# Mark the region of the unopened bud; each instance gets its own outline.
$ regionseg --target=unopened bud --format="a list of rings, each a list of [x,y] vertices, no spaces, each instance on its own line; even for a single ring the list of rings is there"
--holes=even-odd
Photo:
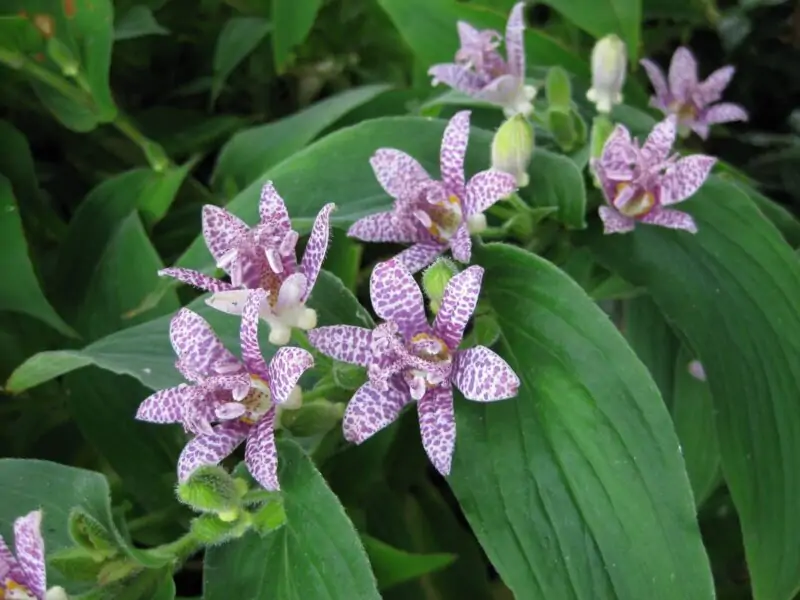
[[[77,507],[71,510],[68,519],[68,531],[75,544],[87,551],[98,560],[114,556],[118,553],[118,545],[109,531],[98,521],[81,508]]]
[[[579,133],[576,129],[576,124],[571,109],[563,109],[551,106],[547,112],[547,122],[548,128],[561,149],[567,152],[571,151],[579,142]]]
[[[185,482],[179,484],[177,491],[178,498],[196,511],[214,513],[219,515],[221,519],[231,521],[237,517],[241,506],[241,497],[240,488],[235,479],[221,467],[214,465],[204,465],[194,471]]]
[[[557,66],[551,68],[548,72],[545,85],[547,99],[549,107],[554,107],[562,110],[567,113],[571,107],[571,85],[568,73],[562,68]]]
[[[523,187],[528,186],[529,178],[527,171],[534,150],[535,140],[533,128],[524,116],[519,114],[505,121],[496,132],[491,145],[492,167],[499,170],[514,175],[518,186]]]
[[[54,586],[46,591],[45,598],[44,600],[70,600],[66,592],[63,587],[59,586]]]
[[[445,258],[440,258],[424,271],[422,278],[422,286],[429,300],[432,311],[436,314],[448,283],[453,276],[458,273],[458,269],[453,262]]]
[[[47,41],[46,50],[48,55],[59,67],[64,75],[68,77],[74,77],[78,74],[80,65],[70,48],[56,37],[50,37]]]
[[[333,403],[322,398],[306,404],[297,410],[281,414],[281,425],[294,435],[300,437],[307,437],[326,433],[336,426],[342,419],[344,412],[344,403]]]
[[[195,538],[205,545],[217,545],[242,536],[249,528],[251,524],[251,519],[249,513],[241,512],[241,518],[235,521],[226,521],[213,514],[202,514],[191,521],[191,531]]]
[[[621,91],[626,77],[627,51],[625,44],[618,36],[612,34],[604,37],[596,43],[592,52],[591,62],[592,70],[592,86],[587,93],[587,98],[596,105],[597,111],[603,113],[609,113],[614,105],[622,102],[623,98]]]

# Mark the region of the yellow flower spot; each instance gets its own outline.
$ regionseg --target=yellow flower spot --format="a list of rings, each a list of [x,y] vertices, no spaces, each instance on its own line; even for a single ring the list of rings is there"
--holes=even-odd
[[[645,192],[631,198],[627,203],[617,208],[621,213],[629,217],[641,217],[646,215],[652,209],[655,204],[655,198],[653,194],[649,192]],[[620,183],[616,185],[617,196],[630,185],[627,183]]]

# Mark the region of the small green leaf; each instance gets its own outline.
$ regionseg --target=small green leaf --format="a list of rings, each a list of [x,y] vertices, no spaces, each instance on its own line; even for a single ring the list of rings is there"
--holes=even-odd
[[[361,538],[373,569],[380,589],[385,590],[395,585],[445,568],[453,563],[457,557],[453,554],[414,554],[395,548],[390,545],[370,536],[362,534]]]
[[[271,24],[265,19],[258,17],[234,17],[228,20],[220,32],[214,52],[213,67],[213,80],[211,92],[211,105],[215,103],[226,81],[235,68],[256,49],[272,28]]]
[[[169,30],[159,24],[156,20],[150,7],[143,5],[134,5],[125,14],[118,18],[114,30],[114,40],[117,41],[129,40],[151,35],[169,35]]]
[[[315,21],[317,13],[322,5],[322,0],[272,0],[272,11],[271,15],[274,28],[272,40],[275,66],[278,73],[283,73],[289,60],[292,49],[303,42],[309,34]]]

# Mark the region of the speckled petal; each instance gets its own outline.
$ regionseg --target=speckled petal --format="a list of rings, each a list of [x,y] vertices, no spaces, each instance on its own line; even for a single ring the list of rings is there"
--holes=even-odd
[[[388,148],[381,148],[376,151],[369,160],[376,178],[388,195],[400,201],[416,199],[420,189],[431,181],[430,176],[415,158],[399,150]]]
[[[170,337],[173,348],[182,363],[201,375],[212,375],[211,366],[218,364],[235,364],[239,362],[224,346],[217,337],[207,322],[197,314],[186,308],[182,308],[170,322]]]
[[[715,157],[703,155],[691,155],[677,161],[667,172],[662,179],[661,184],[660,205],[666,206],[678,203],[692,196],[704,183],[717,160]]]
[[[453,194],[460,198],[465,198],[465,185],[464,162],[469,139],[470,123],[470,111],[465,110],[457,113],[451,118],[444,132],[440,152],[440,168],[442,181],[448,194]]]
[[[0,535],[0,581],[3,581],[8,575],[13,579],[24,579],[24,574],[21,570],[19,564],[3,538]]]
[[[281,404],[285,402],[305,371],[314,365],[313,356],[306,350],[296,347],[281,347],[276,352],[269,364],[269,383],[273,401],[277,404]]]
[[[635,222],[633,219],[621,214],[612,208],[603,205],[599,209],[599,214],[604,225],[604,234],[625,233],[633,230],[635,226]]]
[[[270,372],[261,352],[258,336],[258,330],[260,319],[260,312],[268,293],[264,289],[250,290],[243,309],[240,327],[240,342],[243,362],[248,372],[267,381]]]
[[[642,59],[640,63],[644,69],[654,89],[656,102],[660,107],[665,108],[670,103],[671,99],[666,79],[664,74],[660,67],[654,62],[648,59]]]
[[[486,83],[482,77],[460,65],[448,63],[434,65],[430,67],[427,73],[432,77],[432,85],[435,86],[442,83],[454,89],[469,95],[473,95],[480,91]]]
[[[481,32],[469,23],[460,19],[456,24],[460,45],[461,47],[482,46],[482,39]]]
[[[423,446],[430,460],[439,473],[446,477],[450,473],[452,458],[455,446],[456,426],[453,405],[453,394],[449,384],[445,386],[440,386],[430,389],[418,403],[418,413]]]
[[[472,241],[468,229],[463,223],[449,241],[451,252],[454,258],[461,263],[468,264],[471,259],[471,255]]]
[[[240,420],[233,420],[225,422],[213,428],[213,434],[202,434],[195,437],[185,446],[178,460],[178,481],[185,481],[194,470],[203,465],[216,465],[233,452],[247,436],[252,426]]]
[[[725,89],[729,84],[735,73],[735,66],[728,65],[718,69],[711,74],[708,78],[696,87],[693,97],[694,102],[700,107],[704,107],[721,99]]]
[[[637,149],[632,140],[630,133],[626,127],[618,124],[614,129],[604,145],[601,159],[601,163],[605,176],[615,180],[630,180],[633,173],[633,168],[637,161]]]
[[[679,47],[674,53],[671,61],[668,75],[670,90],[673,97],[680,102],[684,102],[690,99],[692,93],[698,84],[697,64],[693,54],[687,47]]]
[[[291,221],[284,201],[275,188],[272,181],[267,181],[262,188],[259,205],[259,212],[260,222],[270,226],[270,231],[281,237],[291,230]]]
[[[698,230],[694,219],[688,214],[680,211],[667,209],[656,208],[639,220],[645,223],[661,226],[666,228],[683,230],[696,234]]]
[[[435,259],[447,249],[447,245],[433,241],[427,241],[429,242],[418,243],[404,250],[395,256],[395,260],[400,261],[410,273],[414,274],[431,264]]]
[[[677,125],[675,115],[670,115],[662,121],[656,124],[647,138],[642,148],[641,153],[643,159],[646,165],[651,166],[657,165],[667,159],[674,143],[677,131]]]
[[[42,510],[35,510],[25,516],[17,519],[14,524],[15,546],[16,559],[24,575],[24,581],[17,582],[25,585],[39,598],[43,598],[46,590],[46,575],[44,542],[41,533]]]
[[[178,423],[183,421],[184,408],[190,403],[193,397],[193,387],[185,384],[156,392],[145,399],[139,406],[135,418],[139,420],[155,423]]]
[[[372,330],[360,327],[347,325],[319,327],[307,332],[309,342],[320,352],[336,360],[366,367],[370,361],[370,346],[372,335]]]
[[[207,246],[214,259],[218,262],[226,252],[230,250],[242,236],[247,235],[249,228],[246,223],[223,208],[213,205],[204,205],[202,213],[202,231]]]
[[[277,473],[278,459],[274,436],[274,427],[275,411],[274,407],[264,414],[249,433],[245,453],[245,461],[251,474],[258,483],[268,490],[275,491],[280,489]]]
[[[724,123],[740,121],[748,122],[749,118],[747,111],[742,107],[733,103],[720,103],[710,107],[700,115],[700,120],[707,125],[719,124]]]
[[[493,169],[477,173],[469,181],[466,188],[466,199],[464,206],[466,216],[483,212],[499,200],[507,197],[518,189],[515,177],[508,173]]]
[[[306,277],[306,289],[302,300],[307,299],[313,288],[325,257],[329,245],[330,229],[330,216],[336,205],[330,202],[321,209],[316,218],[306,246],[301,265],[301,271]]]
[[[524,78],[526,73],[525,60],[524,37],[525,24],[524,17],[524,2],[518,2],[513,7],[510,13],[505,32],[505,43],[508,67],[511,74],[520,77]]]
[[[182,268],[166,268],[161,270],[157,273],[161,276],[172,277],[183,283],[187,284],[204,291],[215,292],[225,291],[235,289],[231,284],[214,278],[194,270]]]
[[[361,218],[352,225],[348,231],[347,236],[369,242],[414,243],[424,238],[421,229],[416,221],[406,218],[395,212],[385,212],[371,215]]]
[[[460,343],[465,329],[473,313],[479,296],[484,269],[478,266],[472,266],[451,278],[446,287],[441,301],[439,310],[433,324],[433,333],[440,338],[447,344],[451,351],[456,349]]]
[[[402,409],[411,399],[407,389],[403,388],[391,379],[387,391],[380,391],[376,389],[369,383],[362,385],[356,392],[348,404],[343,419],[343,429],[344,437],[349,441],[357,444],[361,443],[394,421]]]
[[[456,353],[456,363],[453,378],[453,383],[467,399],[480,402],[490,402],[511,398],[517,395],[520,384],[520,380],[505,360],[488,348],[481,346],[477,346]]]
[[[401,262],[396,259],[392,259],[378,264],[373,270],[370,280],[370,294],[374,311],[382,320],[395,322],[404,338],[408,340],[414,335],[421,332],[426,332],[429,328],[424,308],[422,292],[410,273]]]

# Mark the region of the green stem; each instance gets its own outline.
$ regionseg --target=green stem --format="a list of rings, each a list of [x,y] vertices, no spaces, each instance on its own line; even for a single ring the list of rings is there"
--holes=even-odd
[[[518,211],[524,213],[530,213],[530,206],[521,199],[517,193],[513,193],[505,199],[510,204]]]
[[[43,67],[35,62],[20,54],[0,49],[0,61],[10,67],[16,69],[20,69],[33,78],[51,87],[66,97],[81,105],[91,109],[94,108],[93,98],[79,88],[70,83],[62,77]]]
[[[164,555],[168,557],[172,557],[176,559],[179,565],[190,556],[199,550],[203,545],[202,541],[197,540],[192,532],[188,532],[181,537],[174,541],[157,547],[150,550],[150,552]]]
[[[141,132],[130,118],[119,110],[116,117],[112,122],[113,126],[141,149],[148,161],[152,169],[158,172],[162,172],[172,164],[170,160],[161,146],[147,137]]]

